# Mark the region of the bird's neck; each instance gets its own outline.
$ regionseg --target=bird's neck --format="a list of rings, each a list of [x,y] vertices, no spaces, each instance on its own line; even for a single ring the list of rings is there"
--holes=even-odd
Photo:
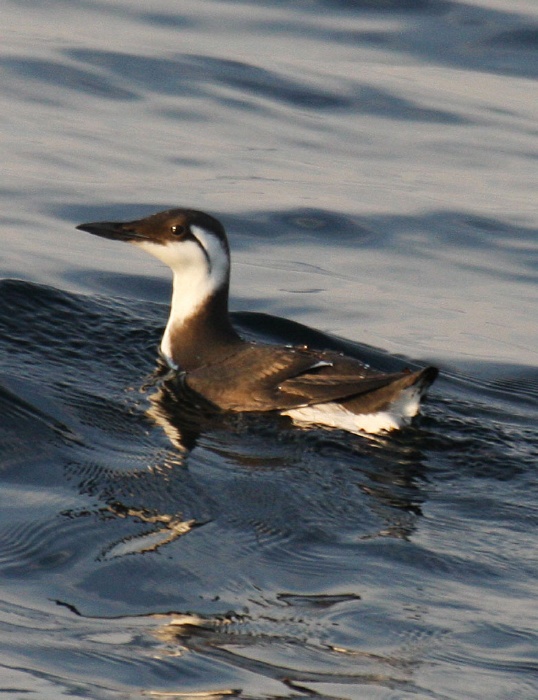
[[[161,345],[161,351],[169,365],[185,371],[191,371],[209,363],[213,363],[224,357],[234,350],[235,346],[244,342],[232,327],[228,311],[228,299],[229,285],[228,281],[216,288],[212,287],[206,279],[178,273],[174,275],[172,300],[170,314]]]

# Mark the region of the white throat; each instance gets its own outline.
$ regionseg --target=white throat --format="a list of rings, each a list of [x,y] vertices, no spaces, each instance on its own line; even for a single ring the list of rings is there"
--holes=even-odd
[[[171,341],[173,333],[178,330],[203,307],[209,298],[229,279],[229,256],[219,239],[200,227],[191,226],[191,231],[197,240],[171,241],[163,246],[145,241],[136,242],[137,246],[145,250],[168,265],[173,270],[173,289],[169,319],[161,343],[161,351],[170,366],[175,367]]]

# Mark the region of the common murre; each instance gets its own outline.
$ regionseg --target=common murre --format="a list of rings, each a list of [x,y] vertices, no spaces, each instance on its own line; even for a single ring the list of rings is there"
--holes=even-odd
[[[75,228],[106,238],[130,242],[166,263],[173,270],[173,289],[170,315],[161,344],[161,353],[171,368],[181,371],[187,386],[220,409],[237,412],[259,412],[276,411],[303,425],[320,425],[355,432],[378,433],[406,426],[419,411],[421,399],[438,374],[436,367],[427,367],[421,370],[384,373],[372,369],[358,360],[332,351],[320,351],[307,348],[259,344],[242,339],[232,326],[228,311],[230,252],[224,227],[217,219],[200,211],[189,209],[170,209],[139,220],[124,222],[100,222],[81,224]]]

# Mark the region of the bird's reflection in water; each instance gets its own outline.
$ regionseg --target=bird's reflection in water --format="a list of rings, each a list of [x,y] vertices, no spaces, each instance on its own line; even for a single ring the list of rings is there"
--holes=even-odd
[[[146,413],[164,432],[172,444],[184,457],[195,447],[200,434],[210,427],[218,424],[226,416],[222,411],[188,388],[182,376],[170,371],[159,365],[153,376],[152,382],[155,387],[153,393],[149,395],[150,407]]]
[[[145,411],[151,429],[130,443],[129,461],[141,462],[141,467],[126,470],[93,465],[92,479],[80,483],[81,490],[98,497],[105,506],[98,511],[101,518],[130,521],[130,533],[102,548],[100,558],[109,559],[155,551],[202,526],[217,521],[225,528],[231,519],[246,532],[269,529],[283,534],[290,529],[308,536],[313,522],[338,538],[350,530],[353,540],[381,537],[409,538],[421,513],[424,456],[420,448],[422,431],[416,427],[397,435],[359,436],[323,429],[303,429],[294,427],[288,418],[274,414],[234,414],[223,412],[190,390],[178,375],[159,367],[143,390],[147,401]],[[132,533],[132,524],[142,525],[143,531]]]

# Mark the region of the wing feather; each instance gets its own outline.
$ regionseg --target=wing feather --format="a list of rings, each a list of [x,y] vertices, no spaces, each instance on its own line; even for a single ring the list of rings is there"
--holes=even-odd
[[[259,411],[282,410],[343,399],[373,391],[386,386],[402,377],[405,373],[384,374],[371,369],[359,361],[331,351],[322,352],[305,349],[246,344],[239,351],[217,363],[191,372],[186,377],[187,384],[195,391],[201,394],[216,405],[226,410],[245,411]]]

